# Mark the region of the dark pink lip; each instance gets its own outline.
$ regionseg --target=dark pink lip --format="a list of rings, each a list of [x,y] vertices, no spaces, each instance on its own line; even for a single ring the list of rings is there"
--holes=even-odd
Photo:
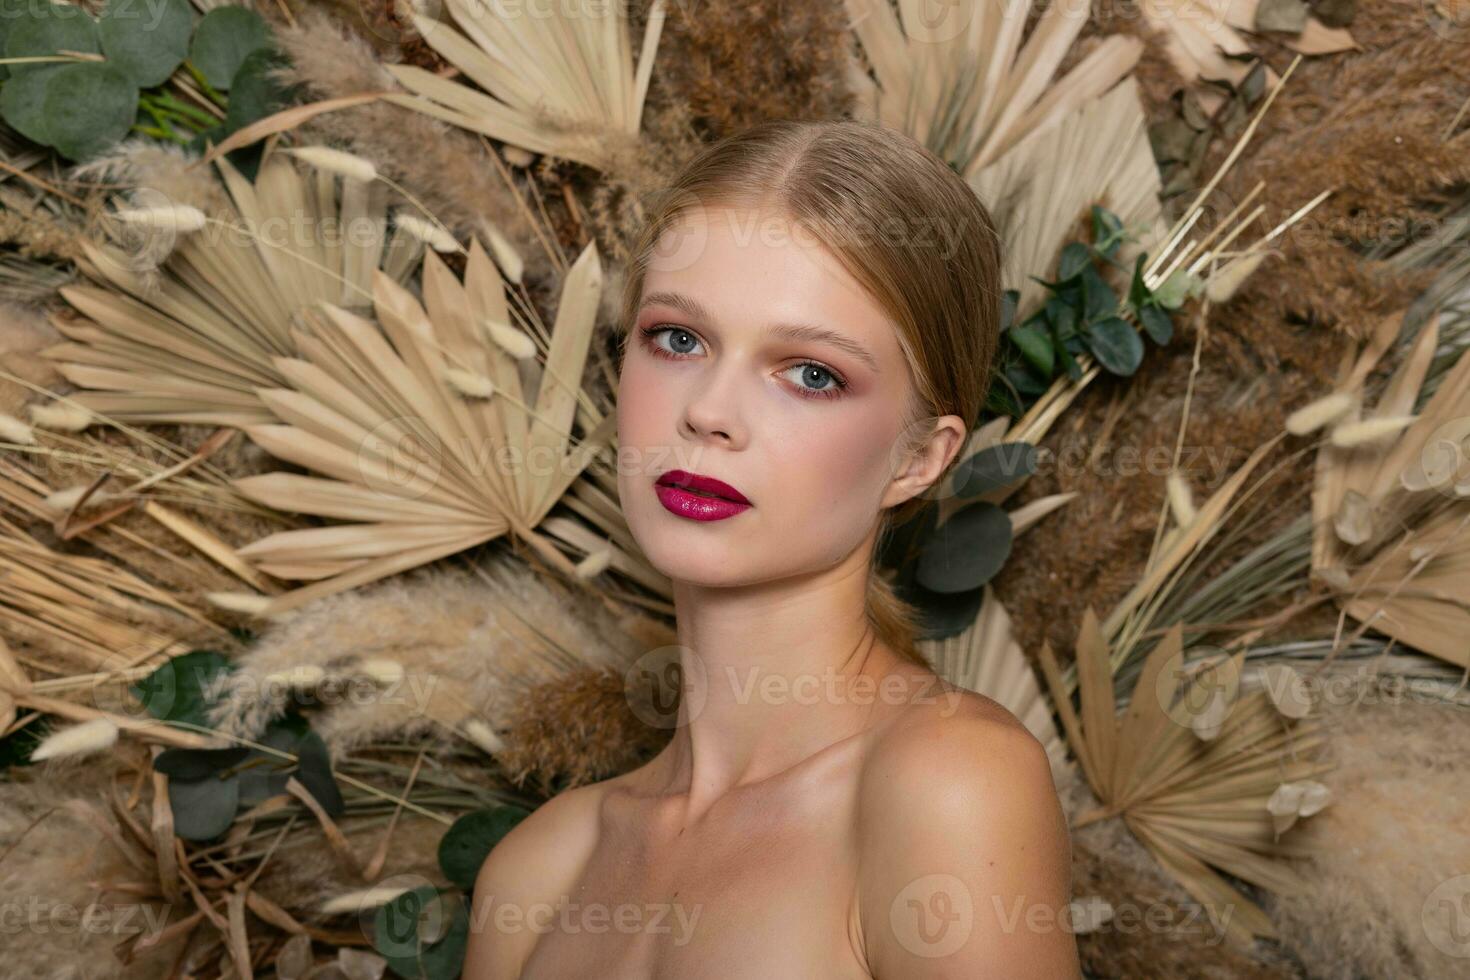
[[[671,512],[694,520],[707,521],[721,520],[735,515],[753,506],[739,491],[722,481],[681,470],[671,470],[659,476],[656,482],[655,491],[661,503]],[[716,494],[719,496],[706,496],[702,494]]]

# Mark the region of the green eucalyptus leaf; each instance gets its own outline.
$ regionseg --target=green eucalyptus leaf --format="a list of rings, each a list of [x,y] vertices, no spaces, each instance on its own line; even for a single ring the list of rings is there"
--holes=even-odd
[[[14,9],[6,8],[0,11],[14,18],[6,34],[4,52],[5,58],[14,58],[57,55],[61,50],[95,54],[100,52],[97,28],[93,19],[81,6],[31,1]],[[68,63],[62,62],[33,62],[7,65],[11,74],[17,77],[26,73]]]
[[[1150,303],[1137,308],[1137,313],[1141,324],[1150,337],[1159,345],[1167,345],[1171,339],[1173,334],[1173,323],[1172,318],[1166,310],[1154,304]]]
[[[1150,294],[1144,277],[1144,273],[1147,257],[1146,253],[1140,253],[1136,258],[1128,296],[1128,304],[1137,309],[1149,300]]]
[[[448,880],[466,891],[471,890],[481,867],[491,851],[513,828],[532,812],[514,805],[502,805],[465,814],[457,819],[441,839],[438,851],[439,865]]]
[[[909,590],[899,592],[900,596],[919,610],[918,623],[918,636],[925,640],[939,640],[956,636],[972,626],[983,604],[985,587],[954,593],[939,593],[916,586]]]
[[[1023,440],[987,446],[957,465],[955,479],[956,494],[961,497],[977,497],[1017,483],[1035,473],[1037,462],[1036,446]]]
[[[1028,362],[1039,372],[1045,376],[1050,377],[1053,369],[1055,358],[1051,338],[1046,331],[1034,326],[1021,326],[1008,331],[1007,335],[1016,345]]]
[[[9,126],[31,141],[47,146],[51,143],[44,106],[46,88],[50,78],[62,65],[48,65],[39,70],[32,70],[12,76],[0,89],[0,114]]]
[[[220,6],[206,13],[195,30],[188,57],[212,87],[221,90],[230,90],[233,79],[248,55],[260,48],[269,47],[271,40],[269,29],[259,14],[242,6]]]
[[[97,21],[100,45],[110,64],[120,69],[140,88],[160,85],[168,79],[187,56],[193,25],[193,14],[188,0],[109,0]]]
[[[1050,378],[1042,378],[1024,363],[1020,363],[1007,367],[1003,373],[1005,380],[1020,394],[1031,396],[1038,396],[1046,392],[1049,386]]]
[[[938,507],[933,505],[923,507],[901,524],[891,528],[878,545],[878,563],[883,566],[905,568],[911,567],[910,557],[913,550],[932,533],[938,522]]]
[[[321,738],[316,732],[308,732],[297,744],[295,751],[299,759],[299,770],[295,776],[330,816],[337,817],[345,811],[345,803],[332,771],[329,751]]]
[[[936,592],[951,593],[967,591],[984,585],[1003,565],[1010,552],[1012,536],[1010,515],[994,504],[982,501],[968,506],[952,515],[928,540],[920,554],[916,579],[919,585]]]
[[[180,721],[202,726],[208,725],[203,691],[216,677],[231,670],[230,662],[216,651],[197,650],[172,658],[130,688],[153,718],[173,722]]]
[[[186,781],[200,780],[237,765],[250,754],[251,748],[244,746],[217,749],[170,748],[160,753],[153,761],[154,770],[175,779]]]
[[[193,841],[208,841],[217,837],[230,827],[241,802],[239,781],[234,777],[223,779],[210,776],[199,780],[169,780],[168,795],[173,818],[175,833],[182,838]]]
[[[46,131],[51,143],[61,154],[74,161],[82,161],[108,149],[129,134],[137,114],[138,90],[123,71],[106,63],[83,62],[62,67],[48,78],[42,109],[47,118]]]
[[[386,958],[394,973],[408,980],[454,980],[462,970],[469,929],[468,915],[462,896],[441,892],[432,886],[423,886],[406,892],[379,906],[374,919],[373,944],[376,951]],[[443,936],[435,942],[423,937],[437,934]]]
[[[1141,362],[1144,351],[1143,345],[1136,329],[1127,321],[1114,317],[1093,324],[1088,332],[1092,352],[1102,367],[1115,375],[1132,376]]]
[[[1091,210],[1093,227],[1094,247],[1108,257],[1114,257],[1125,238],[1124,226],[1117,215],[1098,205],[1094,204]]]
[[[1084,269],[1090,268],[1092,264],[1092,254],[1090,249],[1086,244],[1073,242],[1067,245],[1063,250],[1059,259],[1057,277],[1060,282],[1068,282],[1082,273]]]
[[[240,774],[242,804],[253,806],[271,797],[285,794],[288,779],[297,764],[270,752],[252,748],[249,757],[242,763]],[[266,747],[291,754],[298,754],[298,747],[308,731],[303,722],[293,715],[272,722],[257,741]]]
[[[1084,318],[1089,323],[1116,315],[1118,308],[1118,298],[1116,294],[1094,266],[1090,265],[1080,275],[1085,297]]]

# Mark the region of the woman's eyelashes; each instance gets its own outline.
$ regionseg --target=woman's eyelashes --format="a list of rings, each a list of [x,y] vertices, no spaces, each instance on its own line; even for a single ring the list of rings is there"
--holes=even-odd
[[[692,332],[684,328],[665,324],[641,328],[639,332],[645,348],[655,355],[672,360],[680,360],[692,355],[701,343]],[[802,371],[801,380],[793,383],[800,397],[817,398],[840,398],[849,383],[834,370],[814,361],[804,361],[784,369],[782,374],[798,369]],[[808,387],[808,380],[819,387]],[[661,342],[666,336],[668,341],[668,346]]]

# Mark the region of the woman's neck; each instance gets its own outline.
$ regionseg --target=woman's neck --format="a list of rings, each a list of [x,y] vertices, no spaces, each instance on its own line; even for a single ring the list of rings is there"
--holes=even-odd
[[[686,797],[690,815],[699,815],[728,791],[781,773],[828,746],[865,729],[877,709],[885,706],[895,692],[881,682],[903,661],[878,640],[864,613],[868,586],[867,550],[859,549],[847,561],[810,576],[735,588],[707,588],[675,583],[675,596],[683,690],[676,732],[659,759],[658,793]]]

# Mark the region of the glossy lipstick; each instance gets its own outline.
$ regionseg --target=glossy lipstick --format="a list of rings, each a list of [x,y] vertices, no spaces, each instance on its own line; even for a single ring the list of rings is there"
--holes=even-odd
[[[681,470],[671,470],[659,476],[655,484],[655,492],[663,506],[676,515],[700,521],[715,521],[734,516],[750,508],[751,504],[739,491],[722,481]]]

